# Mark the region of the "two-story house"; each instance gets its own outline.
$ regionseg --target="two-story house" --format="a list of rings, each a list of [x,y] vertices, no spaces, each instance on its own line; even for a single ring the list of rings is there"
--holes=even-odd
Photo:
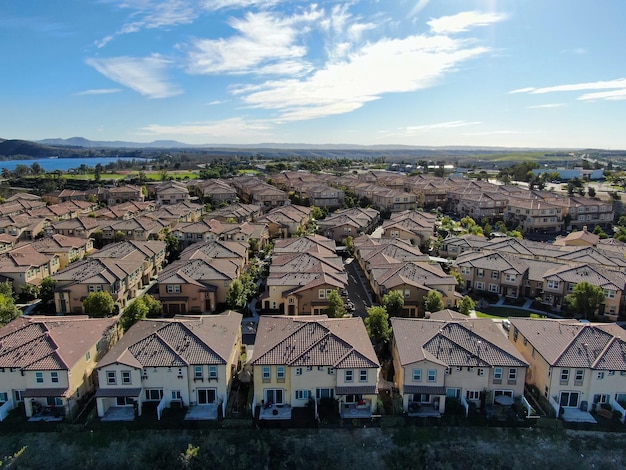
[[[118,339],[119,335],[116,319],[95,319],[59,317],[20,317],[0,329],[0,405],[13,410],[20,402],[24,404],[26,416],[35,420],[60,420],[78,410],[80,401],[88,396],[94,390],[96,381],[91,375],[96,363]]]
[[[220,315],[192,317],[181,319],[153,319],[139,321],[128,330],[121,339],[97,365],[99,386],[96,396],[98,415],[105,420],[132,420],[151,404],[155,411],[174,402],[188,408],[186,419],[217,419],[220,412],[224,416],[232,381],[240,366],[241,346],[241,314],[231,311]]]
[[[290,317],[262,316],[259,321],[251,363],[253,369],[255,418],[263,420],[291,419],[291,408],[304,407],[311,403],[325,399],[336,399],[340,417],[349,418],[371,417],[376,405],[377,379],[380,365],[361,318],[347,318],[331,319],[324,317]]]
[[[431,319],[408,319],[395,317],[391,319],[393,332],[392,353],[395,374],[394,381],[402,396],[403,408],[410,416],[440,416],[445,410],[445,398],[455,398],[467,406],[472,401],[479,409],[492,404],[498,396],[505,395],[514,399],[523,396],[526,372],[528,364],[523,357],[507,340],[497,325],[489,319],[469,319],[459,314],[444,311],[432,313]]]
[[[509,330],[509,339],[530,365],[526,381],[536,387],[539,393],[549,400],[557,416],[567,420],[596,422],[587,412],[605,404],[623,413],[626,405],[626,342],[622,339],[624,330],[615,324],[605,324],[583,323],[573,320],[510,318],[511,326]]]

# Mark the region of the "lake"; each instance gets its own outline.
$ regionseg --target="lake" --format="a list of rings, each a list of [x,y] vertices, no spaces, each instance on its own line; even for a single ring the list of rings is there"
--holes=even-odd
[[[90,167],[94,167],[98,164],[105,166],[110,163],[120,160],[133,160],[133,158],[119,157],[96,157],[92,158],[48,158],[28,160],[14,160],[0,161],[0,169],[6,168],[12,172],[19,163],[29,167],[36,162],[47,172],[58,170],[66,171],[73,168],[78,168],[82,163]],[[136,159],[140,160],[151,161],[148,159]]]

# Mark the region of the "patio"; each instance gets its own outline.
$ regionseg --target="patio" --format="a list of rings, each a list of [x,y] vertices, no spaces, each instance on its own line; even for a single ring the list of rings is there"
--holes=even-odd
[[[290,420],[292,415],[291,405],[277,405],[273,404],[262,408],[261,406],[259,416],[259,420]]]
[[[589,412],[581,410],[577,408],[563,408],[563,411],[560,417],[566,422],[583,423],[597,423],[597,420]]]
[[[184,419],[187,420],[217,420],[219,413],[219,404],[209,404],[207,405],[202,405],[190,406],[188,409]]]
[[[412,417],[441,417],[441,413],[439,411],[439,406],[434,406],[430,403],[425,403],[409,402],[407,410],[407,416]]]
[[[130,406],[110,406],[107,410],[101,420],[102,421],[112,422],[113,421],[135,421],[135,414],[134,407]]]
[[[355,403],[349,404],[342,404],[340,410],[340,414],[341,418],[353,419],[358,418],[371,418],[372,416],[370,404],[371,403],[367,402],[363,405],[359,405]]]

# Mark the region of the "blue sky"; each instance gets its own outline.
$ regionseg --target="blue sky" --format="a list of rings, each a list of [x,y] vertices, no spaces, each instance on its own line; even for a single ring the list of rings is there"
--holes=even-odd
[[[7,0],[0,3],[0,51],[2,55],[0,131],[1,138],[36,139],[79,136],[94,140],[123,140],[139,142],[172,139],[192,144],[229,144],[282,143],[445,146],[450,145],[626,149],[626,133],[623,128],[626,111],[626,2],[619,0],[378,0],[327,1],[267,0]]]

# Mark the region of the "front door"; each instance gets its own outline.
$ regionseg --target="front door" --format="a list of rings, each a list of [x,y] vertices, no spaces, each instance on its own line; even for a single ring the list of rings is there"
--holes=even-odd
[[[284,398],[283,389],[265,389],[265,404],[283,404]]]
[[[579,392],[561,392],[560,397],[560,406],[562,407],[577,408],[579,401]]]
[[[198,401],[198,405],[205,405],[212,404],[216,402],[216,389],[211,388],[209,389],[197,389]]]

